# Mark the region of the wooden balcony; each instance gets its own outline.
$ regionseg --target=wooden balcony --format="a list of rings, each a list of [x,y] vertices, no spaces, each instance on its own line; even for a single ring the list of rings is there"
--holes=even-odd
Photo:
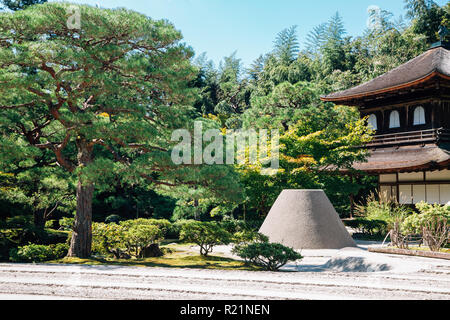
[[[417,131],[412,131],[389,134],[379,135],[375,135],[372,141],[365,146],[371,148],[376,147],[386,147],[390,146],[411,145],[434,143],[450,142],[450,129],[438,128],[440,129],[433,129]]]

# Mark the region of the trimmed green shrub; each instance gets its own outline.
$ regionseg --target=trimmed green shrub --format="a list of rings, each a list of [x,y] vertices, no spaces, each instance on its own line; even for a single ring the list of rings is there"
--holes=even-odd
[[[180,235],[180,239],[187,242],[191,242],[197,244],[200,248],[200,255],[206,256],[213,251],[214,246],[223,244],[225,245],[230,243],[232,239],[232,235],[227,231],[216,223],[212,222],[205,222],[191,221],[191,222],[184,224],[181,229]]]
[[[157,226],[161,231],[164,237],[167,237],[167,235],[170,231],[172,228],[172,223],[169,221],[165,219],[147,219],[149,220],[149,224],[152,225]]]
[[[125,244],[130,255],[133,254],[139,258],[144,258],[144,251],[152,245],[160,242],[163,238],[163,234],[161,230],[157,226],[153,225],[134,225],[125,232],[124,237]]]
[[[265,243],[269,242],[269,238],[266,236],[258,232],[249,230],[245,230],[240,232],[236,232],[233,236],[233,242],[238,245],[241,245],[253,243]]]
[[[261,267],[268,271],[277,271],[288,262],[302,259],[303,257],[293,249],[277,243],[260,242],[241,246],[237,246],[233,248],[233,253],[245,260],[245,262]]]
[[[60,259],[64,258],[67,254],[69,250],[69,244],[67,243],[59,243],[54,245],[49,245],[54,249],[53,251],[54,255],[54,259]]]
[[[172,225],[168,220],[162,219],[150,219],[138,218],[140,219],[128,220],[120,222],[120,226],[121,225],[128,229],[135,226],[145,225],[150,226],[155,226],[159,228],[163,235],[164,237],[171,230],[172,226]]]
[[[166,236],[169,239],[180,239],[180,233],[183,226],[184,225],[193,222],[195,222],[195,220],[187,220],[181,219],[183,220],[178,220],[172,223],[171,227]]]
[[[14,262],[43,262],[62,258],[66,256],[69,248],[68,244],[61,243],[54,245],[40,245],[32,244],[11,249],[10,254],[10,260]]]
[[[128,259],[132,256],[139,258],[143,258],[146,250],[153,246],[158,245],[163,238],[163,231],[155,224],[159,224],[162,228],[166,228],[171,224],[166,220],[140,219],[123,221],[118,224],[112,223],[108,224],[102,223],[93,223],[93,242],[92,249],[94,253],[102,255],[113,255],[117,259]]]
[[[12,228],[11,225],[8,225],[9,228],[4,229],[0,229],[0,261],[9,261],[11,249],[17,248],[20,246],[24,246],[33,243],[39,245],[48,245],[62,243],[66,243],[68,236],[66,232],[57,231],[52,229],[44,229],[34,226],[34,224],[26,224],[19,228]],[[20,220],[13,220],[16,222]]]
[[[92,223],[92,234],[93,238],[92,245],[92,252],[95,254],[99,254],[104,255],[113,254],[115,258],[119,259],[123,257],[126,250],[124,239],[124,235],[126,228],[120,225],[112,223],[111,224],[99,223]]]

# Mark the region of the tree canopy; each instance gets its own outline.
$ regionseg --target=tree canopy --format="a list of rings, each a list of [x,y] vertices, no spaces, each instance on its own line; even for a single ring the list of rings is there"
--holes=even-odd
[[[189,174],[188,168],[173,165],[170,160],[171,134],[175,129],[185,127],[190,118],[195,91],[187,84],[195,77],[195,69],[191,64],[192,50],[181,42],[181,34],[167,21],[155,21],[141,14],[124,9],[108,10],[79,5],[82,27],[78,29],[68,29],[69,4],[53,3],[31,7],[15,13],[2,13],[0,19],[0,99],[2,140],[2,156],[10,158],[10,162],[20,166],[30,155],[36,160],[29,166],[44,165],[42,158],[48,158],[48,165],[56,165],[78,176],[77,197],[77,212],[70,254],[86,258],[90,253],[90,238],[91,210],[94,188],[108,183],[113,176],[120,176],[125,180],[137,181],[144,179],[156,185],[175,186],[185,183],[202,185],[201,179],[205,178],[205,185],[217,183],[217,178],[227,176],[224,172],[198,169]],[[210,189],[223,196],[224,191],[219,187]]]

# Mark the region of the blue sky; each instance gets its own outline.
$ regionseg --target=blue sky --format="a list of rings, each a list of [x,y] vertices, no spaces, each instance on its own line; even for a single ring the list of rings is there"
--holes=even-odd
[[[342,15],[348,35],[360,35],[366,27],[367,19],[367,7],[374,5],[392,12],[397,17],[405,15],[404,0],[73,0],[69,2],[92,4],[98,4],[102,7],[112,8],[119,7],[126,7],[145,14],[155,19],[165,18],[171,21],[177,29],[181,30],[187,44],[193,47],[197,55],[205,52],[217,64],[221,59],[235,51],[244,64],[248,65],[261,54],[269,52],[272,48],[273,41],[279,31],[293,25],[298,25],[299,38],[303,42],[308,32],[320,23],[325,22],[338,11]],[[435,0],[440,5],[446,4],[446,0]]]

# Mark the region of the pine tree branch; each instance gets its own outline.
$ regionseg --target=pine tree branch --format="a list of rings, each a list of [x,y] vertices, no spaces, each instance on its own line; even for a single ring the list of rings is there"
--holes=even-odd
[[[22,108],[31,107],[36,105],[36,102],[30,102],[32,103],[27,103],[19,105],[9,105],[0,106],[0,109],[4,109],[2,110],[9,109],[17,109]]]

